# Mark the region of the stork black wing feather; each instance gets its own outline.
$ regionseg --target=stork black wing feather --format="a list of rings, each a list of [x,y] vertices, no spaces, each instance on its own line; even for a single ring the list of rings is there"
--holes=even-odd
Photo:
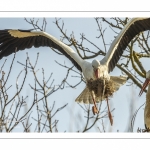
[[[24,50],[26,47],[27,40],[25,40],[17,38],[15,39],[14,37],[13,39],[5,42],[0,46],[0,52],[1,50],[0,55],[1,56],[7,56],[13,53],[17,50],[17,51],[20,50]]]
[[[83,71],[82,70],[79,64],[68,54],[64,51],[62,47],[61,47],[55,43],[50,39],[44,36],[40,35],[34,36],[36,35],[30,36],[32,35],[28,36],[22,37],[24,36],[19,37],[15,37],[8,32],[12,30],[8,29],[6,30],[0,30],[0,59],[1,59],[5,56],[7,56],[15,52],[15,51],[17,47],[17,51],[26,49],[27,48],[31,48],[33,45],[36,48],[43,46],[46,46],[51,47],[56,49],[66,56],[75,66],[75,67],[81,71]],[[30,33],[32,31],[30,30],[17,30],[23,33],[26,32],[26,33]]]
[[[114,54],[110,61],[108,66],[109,68],[109,72],[111,72],[112,71],[119,60],[119,59],[123,53],[123,52],[126,48],[127,46],[134,37],[141,32],[148,30],[150,30],[150,18],[146,19],[140,20],[137,21],[128,28],[128,29],[124,34],[121,39],[115,52],[114,53]]]

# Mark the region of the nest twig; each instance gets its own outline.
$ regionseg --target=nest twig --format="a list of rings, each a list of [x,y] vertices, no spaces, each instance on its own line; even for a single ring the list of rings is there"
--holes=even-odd
[[[103,96],[103,98],[108,98],[112,96],[113,96],[113,94],[115,91],[115,83],[111,80],[101,79],[94,79],[96,80],[91,80],[87,81],[87,86],[90,91],[94,91],[95,96],[98,97],[99,97]],[[103,94],[103,88],[104,90],[104,95]],[[103,81],[105,80],[105,82]]]

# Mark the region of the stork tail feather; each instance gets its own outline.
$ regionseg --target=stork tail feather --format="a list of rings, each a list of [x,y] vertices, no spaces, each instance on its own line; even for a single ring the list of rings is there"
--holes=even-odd
[[[75,101],[79,103],[92,104],[93,104],[93,102],[91,94],[88,88],[86,86],[85,88],[78,97],[77,97]],[[100,98],[96,97],[95,99],[96,103],[99,103],[100,102]]]
[[[119,90],[120,86],[124,85],[126,83],[127,79],[127,77],[119,76],[110,76],[110,80],[112,80],[114,82],[115,86],[115,91]]]

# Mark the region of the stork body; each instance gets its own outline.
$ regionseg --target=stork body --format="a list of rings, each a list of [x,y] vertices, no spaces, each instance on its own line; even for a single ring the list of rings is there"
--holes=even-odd
[[[114,68],[127,46],[134,37],[141,32],[148,30],[150,30],[150,18],[133,18],[128,22],[112,43],[106,55],[101,61],[97,60],[93,60],[92,63],[82,59],[75,51],[65,44],[46,32],[29,30],[16,30],[10,29],[4,30],[0,30],[0,59],[11,54],[15,52],[15,51],[17,47],[17,51],[27,49],[25,48],[30,48],[33,46],[37,48],[43,46],[47,46],[56,49],[66,56],[74,65],[76,68],[82,72],[84,76],[87,81],[92,79],[93,80],[97,78],[101,78],[102,77],[109,80],[110,79],[110,75],[109,74]]]
[[[139,95],[141,96],[143,92],[146,88],[148,85],[148,89],[146,95],[146,102],[144,112],[144,121],[146,129],[148,129],[149,132],[150,130],[150,69],[146,74],[146,78],[145,83],[144,83]]]
[[[150,86],[149,84],[148,89],[146,96],[146,102],[144,112],[144,121],[147,129],[148,127],[150,130]]]

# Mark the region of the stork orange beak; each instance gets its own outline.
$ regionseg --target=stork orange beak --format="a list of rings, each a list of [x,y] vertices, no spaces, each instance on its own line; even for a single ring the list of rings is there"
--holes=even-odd
[[[141,96],[143,92],[150,83],[150,79],[146,79],[141,90],[139,94],[139,96]]]
[[[97,78],[99,77],[99,69],[96,69],[95,72],[96,79]]]

